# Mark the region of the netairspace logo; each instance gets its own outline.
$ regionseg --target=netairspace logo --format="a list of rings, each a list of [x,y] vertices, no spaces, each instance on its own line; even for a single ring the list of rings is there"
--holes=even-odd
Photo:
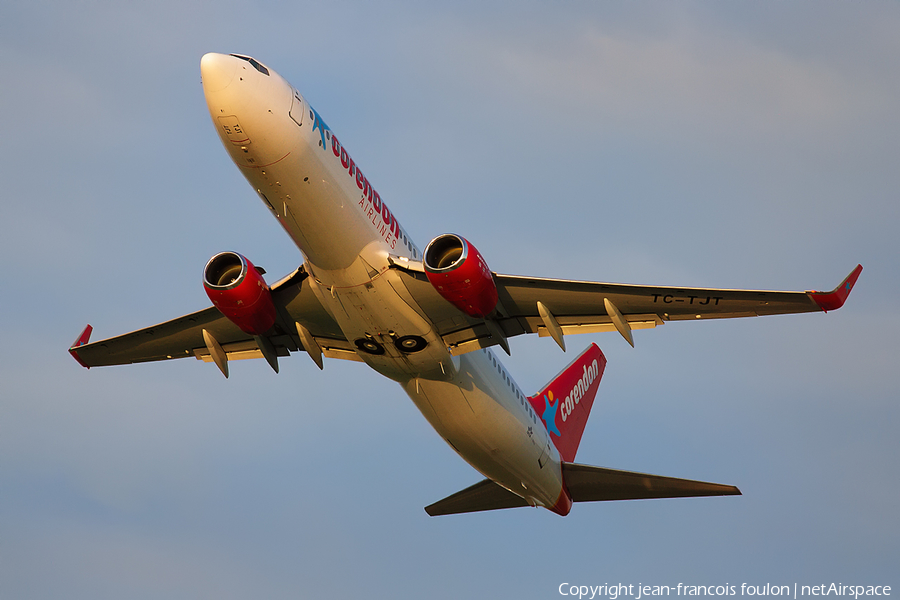
[[[762,585],[742,583],[739,587],[735,584],[713,585],[688,585],[680,583],[674,586],[664,585],[606,584],[593,586],[573,584],[566,582],[559,584],[558,591],[560,595],[592,600],[597,599],[614,600],[628,598],[635,600],[647,600],[655,596],[780,596],[796,600],[801,597],[826,596],[852,597],[857,600],[862,596],[891,596],[891,587],[882,585],[846,585],[839,583],[812,585],[803,585],[796,583],[792,585],[775,585],[767,583]]]

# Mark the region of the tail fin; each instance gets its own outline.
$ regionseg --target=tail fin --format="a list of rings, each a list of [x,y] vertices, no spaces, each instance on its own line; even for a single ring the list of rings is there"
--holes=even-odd
[[[596,344],[592,345],[551,381],[548,385],[534,396],[527,398],[532,406],[541,417],[563,461],[573,462],[607,362],[602,352]]]

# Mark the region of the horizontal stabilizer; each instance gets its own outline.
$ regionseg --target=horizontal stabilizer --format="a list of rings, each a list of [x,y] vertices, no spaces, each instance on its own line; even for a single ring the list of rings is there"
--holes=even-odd
[[[683,479],[576,464],[562,463],[563,478],[573,501],[578,502],[707,496],[742,495],[736,486]]]
[[[529,506],[528,502],[519,496],[507,490],[489,479],[486,479],[431,505],[425,507],[425,511],[431,516],[483,511]]]
[[[736,486],[625,471],[563,462],[562,469],[565,484],[573,501],[578,502],[712,496],[742,495]],[[432,516],[485,511],[530,506],[526,500],[502,487],[488,478],[478,483],[426,507],[425,511]]]

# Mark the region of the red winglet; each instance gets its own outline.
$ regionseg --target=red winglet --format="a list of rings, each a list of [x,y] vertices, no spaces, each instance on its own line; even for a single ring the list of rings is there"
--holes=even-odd
[[[857,266],[840,285],[830,292],[820,292],[814,291],[808,292],[810,296],[813,300],[823,311],[836,310],[842,307],[859,276],[863,268],[861,264]]]
[[[80,347],[88,343],[92,332],[92,327],[89,323],[80,335],[69,349],[70,353],[80,365],[88,369],[91,367],[84,363],[78,355],[76,350]]]

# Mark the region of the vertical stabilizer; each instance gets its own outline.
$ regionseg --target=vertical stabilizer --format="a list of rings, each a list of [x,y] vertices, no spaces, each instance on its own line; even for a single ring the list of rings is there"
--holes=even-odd
[[[564,462],[573,462],[606,365],[606,358],[596,344],[592,344],[586,350],[539,392],[528,399],[535,411],[541,418]]]

